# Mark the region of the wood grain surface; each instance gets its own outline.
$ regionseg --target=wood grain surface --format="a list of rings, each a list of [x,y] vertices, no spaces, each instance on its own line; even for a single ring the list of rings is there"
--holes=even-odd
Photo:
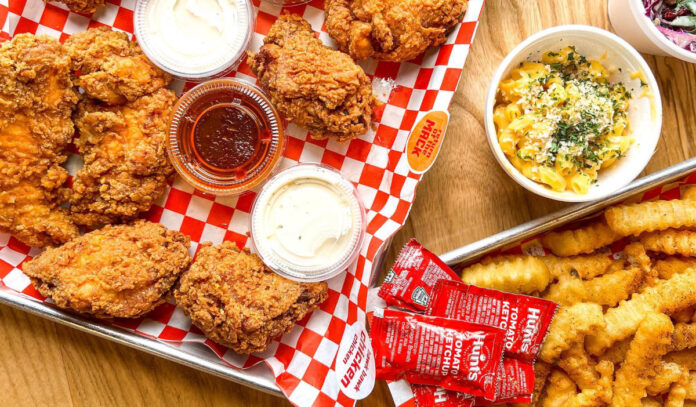
[[[558,209],[562,204],[535,196],[514,183],[499,167],[488,148],[483,125],[483,109],[486,89],[496,67],[511,49],[528,36],[542,29],[563,24],[587,24],[611,30],[604,0],[486,0],[481,22],[456,95],[450,110],[452,119],[440,158],[418,187],[418,196],[406,226],[395,236],[386,264],[390,264],[396,251],[412,236],[437,253],[450,250]],[[287,401],[76,331],[0,305],[0,406],[188,406],[288,406]],[[663,131],[656,153],[645,172],[651,173],[696,155],[696,66],[671,58],[645,56],[660,84],[664,113]],[[370,397],[357,405],[363,406],[392,406],[393,402],[384,383],[379,383]]]

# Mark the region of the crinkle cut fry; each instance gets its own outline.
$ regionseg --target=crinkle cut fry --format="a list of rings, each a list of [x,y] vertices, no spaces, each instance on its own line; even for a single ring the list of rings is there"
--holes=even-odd
[[[549,249],[554,255],[561,256],[571,256],[591,253],[598,249],[608,245],[622,238],[623,235],[618,234],[608,227],[606,223],[603,221],[596,221],[581,228],[559,232],[552,232],[542,237],[541,242],[543,247]]]
[[[680,351],[685,349],[690,348],[696,347],[696,323],[677,323],[673,334],[671,351]]]
[[[670,362],[675,363],[681,366],[682,368],[690,370],[696,370],[696,348],[691,348],[680,351],[677,351],[668,353],[664,358],[664,362]]]
[[[583,343],[579,342],[574,344],[569,350],[563,353],[558,365],[571,378],[584,394],[576,396],[575,403],[586,406],[598,406],[611,401],[614,366],[612,362],[605,360],[596,363],[592,357],[585,351]]]
[[[690,227],[696,226],[696,201],[688,200],[659,200],[614,206],[606,209],[605,216],[608,226],[616,233],[624,236],[633,235],[637,236],[644,232],[649,232],[659,230],[664,230],[669,228]]]
[[[686,399],[687,393],[687,388],[689,384],[690,377],[688,372],[684,371],[680,377],[678,381],[673,384],[668,394],[663,407],[683,407]]]
[[[542,407],[562,407],[566,405],[565,403],[575,396],[576,392],[576,387],[572,380],[562,371],[554,368],[548,378],[548,382],[538,404]]]
[[[640,236],[640,240],[647,250],[651,251],[664,253],[669,255],[673,255],[677,254],[692,257],[696,256],[696,232],[692,231],[671,229],[663,231],[646,233]]]
[[[558,366],[573,380],[580,390],[598,388],[599,376],[595,370],[596,366],[595,362],[585,350],[582,342],[576,342],[567,351],[563,352],[558,362]]]
[[[613,390],[612,407],[631,407],[640,404],[640,400],[646,396],[646,389],[655,374],[655,369],[659,364],[662,356],[668,352],[671,345],[672,332],[674,328],[672,323],[668,316],[654,312],[646,315],[639,327],[627,353],[626,358],[617,372]]]
[[[557,313],[551,325],[546,339],[542,346],[539,356],[540,360],[549,363],[554,363],[564,351],[568,349],[575,343],[580,343],[586,335],[590,335],[599,332],[605,323],[601,305],[589,303],[578,303],[571,306],[565,307],[561,307]]]
[[[568,276],[561,277],[557,283],[551,285],[543,298],[556,302],[562,305],[570,305],[580,302],[593,302],[601,305],[614,306],[621,301],[626,299],[640,288],[643,282],[645,273],[639,267],[631,267],[615,271],[601,276],[591,280],[582,280],[576,277]]]
[[[646,389],[648,394],[652,396],[656,396],[667,392],[672,384],[679,380],[685,370],[688,372],[688,370],[684,369],[678,364],[671,362],[663,362],[658,367],[652,380]]]
[[[673,256],[663,259],[657,260],[655,264],[654,269],[660,279],[668,279],[675,274],[680,273],[690,268],[696,267],[696,259],[687,257]],[[694,191],[696,191],[695,187]]]
[[[670,314],[678,310],[696,304],[696,287],[693,283],[696,279],[696,269],[690,269],[682,273],[678,274],[667,280],[659,280],[655,286],[645,288],[642,292],[634,294],[629,300],[623,301],[617,307],[608,309],[604,316],[606,326],[597,333],[586,338],[586,347],[591,354],[598,356],[605,352],[613,343],[626,338],[634,333],[647,313],[656,312]]]
[[[502,256],[498,258],[491,258],[487,264],[475,264],[462,270],[462,281],[468,284],[507,292],[527,294],[542,291],[547,287],[551,279],[549,271],[544,262],[538,258],[530,256]]]
[[[562,276],[574,275],[582,279],[587,280],[594,278],[603,274],[609,270],[611,265],[617,262],[604,254],[594,254],[592,255],[582,255],[567,257],[559,257],[552,255],[545,256],[540,258],[546,265],[551,275],[554,279],[558,279]]]

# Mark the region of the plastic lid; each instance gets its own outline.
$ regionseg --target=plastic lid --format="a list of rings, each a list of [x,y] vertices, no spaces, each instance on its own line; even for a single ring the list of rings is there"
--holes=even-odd
[[[193,10],[185,3],[180,4],[175,0],[139,0],[136,4],[133,18],[135,34],[138,43],[150,60],[161,69],[177,77],[190,80],[200,81],[223,75],[236,68],[246,56],[246,50],[255,26],[255,16],[250,0],[222,0],[227,7],[220,12],[212,13],[205,9]],[[182,32],[184,30],[192,30],[192,26],[182,23],[177,25],[175,8],[184,9],[178,13],[200,13],[214,15],[218,20],[211,22],[211,31],[217,33],[221,31],[219,40],[215,41]],[[193,30],[193,32],[202,32],[207,30]],[[206,21],[200,17],[197,21]],[[191,18],[184,18],[190,22]]]
[[[267,266],[274,271],[282,276],[296,281],[311,282],[327,280],[346,270],[358,257],[363,241],[366,227],[365,210],[356,190],[352,183],[344,178],[339,172],[327,166],[318,164],[301,164],[283,171],[271,178],[263,187],[256,198],[252,207],[250,219],[251,227],[251,238],[256,251]],[[310,180],[325,184],[336,190],[347,203],[350,209],[352,225],[349,233],[345,235],[346,243],[340,251],[335,254],[335,258],[329,259],[322,263],[313,261],[308,264],[301,264],[283,256],[282,250],[278,250],[279,244],[270,241],[267,237],[273,234],[267,226],[265,209],[269,208],[275,198],[285,189],[288,184],[298,180]],[[311,205],[322,205],[321,201]],[[308,207],[309,212],[316,208]]]

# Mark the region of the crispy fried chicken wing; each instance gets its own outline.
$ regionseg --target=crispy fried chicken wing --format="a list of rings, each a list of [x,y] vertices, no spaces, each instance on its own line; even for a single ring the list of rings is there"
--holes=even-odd
[[[258,54],[250,53],[248,62],[252,70],[258,77],[262,87],[268,91],[273,103],[285,118],[310,131],[313,138],[335,137],[341,142],[360,136],[367,131],[371,121],[372,108],[375,103],[370,80],[359,66],[355,64],[349,56],[325,46],[315,36],[309,24],[300,17],[292,14],[283,14],[275,21]]]
[[[66,194],[63,185],[67,178],[67,172],[60,166],[66,159],[65,148],[73,136],[73,125],[70,118],[72,110],[78,99],[70,79],[70,60],[60,43],[50,37],[21,34],[0,46],[0,231],[11,233],[28,245],[39,247],[61,244],[78,234],[78,230],[59,203]]]
[[[290,331],[296,322],[317,308],[328,296],[327,283],[299,283],[284,278],[269,270],[256,255],[238,249],[234,243],[227,241],[216,247],[203,243],[190,269],[184,273],[174,293],[177,303],[200,329],[211,339],[240,353],[260,352],[266,349],[272,339]]]
[[[372,58],[391,61],[405,61],[416,57],[425,51],[429,46],[439,46],[445,42],[447,33],[463,18],[468,4],[467,0],[326,0],[325,5],[327,30],[336,41],[342,51],[349,53],[354,59],[363,59]]]
[[[80,74],[75,80],[76,85],[80,86],[87,96],[112,104],[119,104],[136,99],[141,96],[151,93],[171,83],[171,77],[151,63],[137,44],[129,39],[126,33],[114,31],[107,27],[90,28],[65,40],[65,46],[72,60],[72,68]]]
[[[94,13],[97,9],[105,4],[105,0],[58,0],[67,6],[71,10],[75,12],[82,13],[90,14]],[[51,0],[44,0],[45,2],[49,2]]]
[[[52,299],[59,307],[69,309],[103,318],[135,318],[143,315],[165,301],[165,297],[184,270],[188,268],[191,259],[188,253],[189,238],[181,233],[168,230],[160,224],[140,220],[130,225],[107,226],[74,239],[60,247],[48,249],[24,265],[23,270],[31,279],[33,284],[41,294]]]
[[[168,160],[165,146],[169,115],[177,99],[173,92],[167,89],[160,89],[153,94],[144,96],[124,105],[111,106],[85,99],[79,103],[74,119],[79,135],[74,142],[83,156],[84,164],[73,179],[73,194],[70,201],[73,220],[78,224],[93,227],[131,220],[150,208],[166,189],[168,179],[173,175],[174,170]]]

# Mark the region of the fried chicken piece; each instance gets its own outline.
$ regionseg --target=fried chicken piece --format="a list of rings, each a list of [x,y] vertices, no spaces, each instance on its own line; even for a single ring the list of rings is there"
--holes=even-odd
[[[376,102],[372,93],[371,82],[362,70],[349,56],[323,45],[313,32],[309,24],[298,15],[290,14],[283,14],[273,24],[259,52],[255,54],[250,52],[248,62],[253,72],[258,76],[261,86],[270,93],[271,100],[285,118],[310,131],[313,138],[320,139],[331,137],[344,141],[360,136],[367,131],[371,121],[372,108]]]
[[[296,322],[317,308],[328,296],[327,283],[299,283],[284,278],[269,270],[255,254],[239,250],[234,243],[227,241],[216,247],[203,243],[190,269],[184,273],[174,293],[177,303],[199,328],[211,339],[240,353],[246,354],[265,350],[272,339],[290,331]]]
[[[67,172],[60,166],[67,158],[64,149],[71,139],[74,131],[70,115],[78,99],[70,78],[70,60],[60,43],[50,37],[21,34],[0,46],[0,231],[11,233],[26,244],[37,247],[62,244],[78,234],[78,230],[59,203],[66,195],[63,185],[67,178]]]
[[[97,9],[105,4],[105,0],[60,0],[58,1],[64,4],[72,11],[79,13],[91,14],[95,12]],[[43,0],[48,3],[51,0]]]
[[[145,55],[136,42],[129,40],[128,35],[123,32],[114,31],[107,27],[90,28],[65,40],[65,46],[72,60],[72,69],[80,74],[74,81],[76,85],[82,88],[87,96],[112,104],[119,104],[134,100],[141,96],[151,93],[171,83],[171,77],[154,65]]]
[[[163,88],[150,95],[143,96],[125,105],[109,106],[87,99],[81,100],[73,117],[80,136],[74,142],[83,156],[84,164],[73,179],[73,192],[70,209],[73,219],[77,224],[92,227],[131,220],[150,208],[166,189],[168,181],[175,171],[167,159],[166,144],[170,113],[177,99],[173,91]]]
[[[59,307],[103,318],[134,318],[144,315],[165,301],[165,297],[183,271],[187,269],[191,260],[188,253],[189,239],[185,234],[168,230],[162,225],[143,220],[139,220],[130,225],[107,226],[74,239],[60,247],[48,249],[24,265],[23,270],[31,279],[33,285],[41,294],[53,300]]]
[[[438,46],[446,42],[446,35],[462,20],[468,5],[468,0],[326,0],[325,5],[327,30],[342,51],[349,53],[354,59],[363,59],[372,58],[391,61],[404,61],[412,59],[423,53],[429,46]]]

